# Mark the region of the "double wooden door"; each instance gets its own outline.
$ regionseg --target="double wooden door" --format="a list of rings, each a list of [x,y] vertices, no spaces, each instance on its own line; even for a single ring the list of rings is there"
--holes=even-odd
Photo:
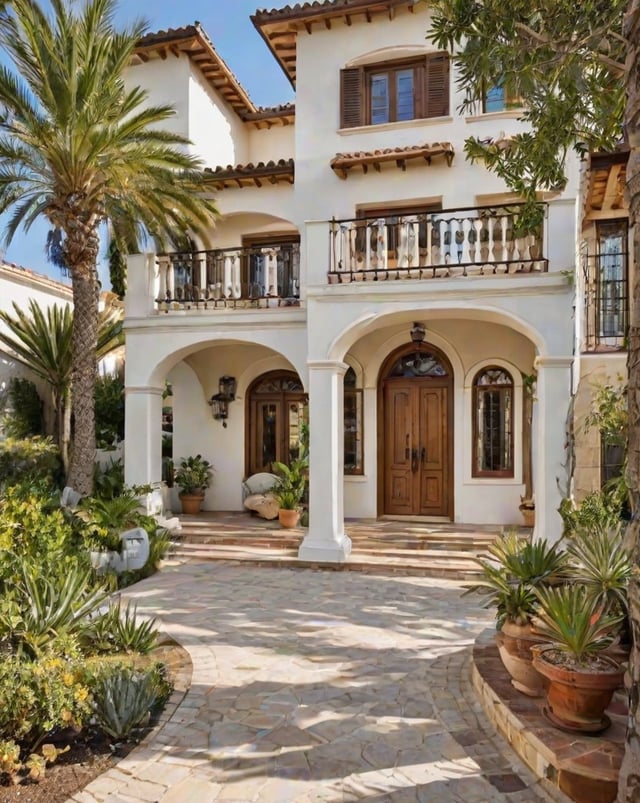
[[[436,379],[399,379],[387,379],[383,393],[384,415],[384,513],[392,515],[451,516],[449,400],[450,388],[447,383]]]

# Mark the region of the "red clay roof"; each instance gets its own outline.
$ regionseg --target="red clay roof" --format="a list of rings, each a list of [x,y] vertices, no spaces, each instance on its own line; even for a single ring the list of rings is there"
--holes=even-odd
[[[211,185],[218,190],[233,187],[261,186],[265,183],[275,184],[283,182],[293,184],[294,182],[295,168],[293,159],[282,159],[277,161],[241,164],[235,166],[229,165],[225,167],[221,166],[214,169],[206,169],[206,183]]]
[[[331,28],[332,20],[342,19],[347,25],[351,25],[355,16],[370,23],[373,16],[385,12],[392,20],[397,8],[404,7],[413,13],[415,0],[317,0],[319,1],[289,5],[275,9],[259,9],[250,17],[253,23],[282,67],[294,87],[296,78],[296,42],[298,30],[303,29],[312,34],[314,24],[322,22],[327,28]]]
[[[330,162],[331,167],[341,179],[346,179],[349,171],[355,167],[361,167],[364,173],[368,173],[369,165],[379,172],[383,163],[395,162],[398,168],[406,171],[407,161],[422,159],[429,165],[432,159],[439,156],[443,156],[450,167],[454,154],[454,149],[451,143],[445,142],[403,147],[381,149],[369,152],[363,151],[351,153],[338,153]]]

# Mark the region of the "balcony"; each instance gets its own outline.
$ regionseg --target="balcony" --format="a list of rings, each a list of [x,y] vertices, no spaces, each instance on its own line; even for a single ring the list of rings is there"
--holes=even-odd
[[[504,274],[538,274],[548,271],[548,262],[543,253],[543,231],[519,235],[516,225],[519,206],[501,206],[430,211],[421,213],[332,221],[330,225],[330,263],[328,278],[329,284],[406,279],[429,279]]]
[[[285,306],[299,306],[300,271],[299,242],[288,242],[268,246],[221,249],[183,253],[170,253],[157,256],[156,290],[155,305],[157,310],[168,313],[173,311],[262,308]]]
[[[583,347],[586,352],[604,352],[619,351],[626,348],[629,317],[628,257],[625,251],[611,250],[606,253],[594,255],[587,254],[583,255],[584,305],[584,342]]]

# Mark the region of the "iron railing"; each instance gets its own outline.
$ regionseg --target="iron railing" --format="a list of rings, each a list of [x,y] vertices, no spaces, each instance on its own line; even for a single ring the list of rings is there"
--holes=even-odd
[[[158,309],[166,312],[177,309],[218,309],[299,305],[300,270],[299,245],[296,241],[261,247],[246,247],[179,253],[167,253],[157,257],[157,292],[155,300]]]
[[[518,228],[519,205],[511,205],[449,210],[426,211],[422,213],[393,215],[330,221],[329,283],[398,279],[420,279],[491,274],[536,273],[548,271],[548,262],[543,253],[543,230],[523,234]]]

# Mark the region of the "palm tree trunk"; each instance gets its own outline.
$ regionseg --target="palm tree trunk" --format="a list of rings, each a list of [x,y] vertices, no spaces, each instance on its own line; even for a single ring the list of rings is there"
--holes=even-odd
[[[82,262],[75,262],[67,256],[66,263],[71,270],[74,308],[72,336],[72,398],[74,418],[73,423],[73,441],[68,479],[69,484],[81,494],[88,495],[92,493],[95,455],[95,429],[94,392],[97,368],[96,351],[97,342],[99,285],[95,266],[98,250],[97,234],[85,231],[77,233],[77,239],[74,243],[73,231],[65,244],[65,256],[77,254],[82,256]]]
[[[629,222],[633,238],[632,249],[634,270],[628,364],[628,393],[629,415],[627,476],[632,510],[632,519],[626,534],[625,543],[631,554],[634,568],[629,585],[630,627],[632,642],[629,669],[629,716],[624,757],[620,773],[618,795],[619,803],[638,803],[640,799],[640,725],[638,721],[640,689],[640,518],[640,403],[640,0],[629,0],[625,15],[624,34],[628,41],[626,65],[626,104],[625,127],[630,149],[627,171],[627,195],[629,207]]]

